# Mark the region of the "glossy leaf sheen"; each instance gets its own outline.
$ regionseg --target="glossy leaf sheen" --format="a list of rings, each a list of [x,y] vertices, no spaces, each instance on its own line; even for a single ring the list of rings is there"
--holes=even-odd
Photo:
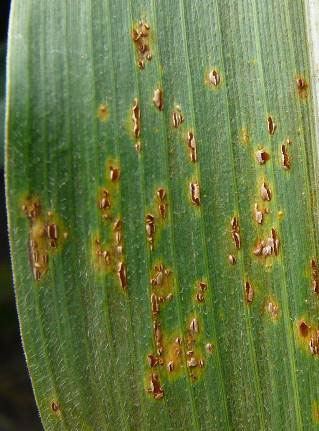
[[[314,329],[318,323],[318,298],[312,289],[311,259],[316,259],[318,226],[315,216],[318,203],[314,172],[318,169],[310,69],[304,0],[177,0],[146,1],[108,0],[56,1],[14,0],[11,15],[7,96],[7,149],[6,174],[11,244],[17,304],[26,357],[41,417],[46,430],[317,430],[319,418],[318,362],[297,330],[301,318]],[[59,228],[59,247],[48,250],[48,271],[35,281],[29,259],[31,225],[21,208],[35,198],[41,206],[42,228],[52,216]],[[150,370],[146,355],[155,352],[151,303],[153,288],[149,282],[159,262],[172,271],[169,281],[173,299],[160,304],[159,316],[165,364]],[[113,258],[126,264],[128,281],[127,291],[122,290],[115,267],[108,269],[97,255],[96,238],[106,247],[114,241],[112,223],[119,217],[123,222],[123,256]],[[149,24],[151,59],[142,71],[137,67],[138,53],[130,35],[141,19]],[[252,254],[257,242],[270,236],[273,227],[280,241],[279,256],[259,257]],[[205,364],[194,368],[195,381],[187,365],[187,340],[194,317],[200,328],[194,335],[194,355]],[[182,337],[181,365],[169,373],[167,369],[168,354],[177,336]],[[140,109],[140,153],[136,152],[131,109],[137,98]],[[112,220],[103,220],[99,202],[103,188],[110,192]],[[150,251],[145,224],[146,213],[155,215],[155,250]],[[158,374],[165,395],[157,401],[148,390],[152,371]],[[166,220],[160,221],[156,192],[162,186],[166,191]],[[190,130],[195,135],[198,159],[194,164],[190,159],[186,136]],[[241,248],[237,249],[232,238],[231,218],[238,219]],[[163,90],[164,110],[157,110],[152,101],[155,88]],[[254,219],[254,203],[269,209],[260,225]],[[190,183],[200,184],[200,206],[191,202]],[[285,144],[291,161],[290,170],[282,169],[281,145]],[[271,189],[271,201],[262,201],[259,191],[264,181]],[[208,285],[202,304],[195,299],[200,280]],[[172,113],[180,110],[185,119],[179,128],[172,127]],[[114,185],[109,178],[109,165],[120,168],[120,178]],[[270,159],[259,165],[254,153],[263,147]],[[209,82],[209,73],[214,69],[220,77],[216,86]],[[245,296],[245,282],[253,288],[252,303]],[[272,136],[267,129],[268,116],[277,126]],[[234,265],[229,264],[230,253],[237,260]],[[212,343],[212,353],[207,351],[206,344]]]

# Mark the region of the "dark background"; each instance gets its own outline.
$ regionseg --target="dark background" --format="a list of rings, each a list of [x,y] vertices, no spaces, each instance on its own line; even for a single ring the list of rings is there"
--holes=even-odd
[[[10,265],[4,190],[3,148],[4,112],[3,106],[4,86],[5,46],[7,34],[10,0],[0,0],[0,101],[1,105],[0,116],[0,145],[0,259],[0,431],[37,431],[43,429],[41,425],[35,404],[23,353],[15,304]]]

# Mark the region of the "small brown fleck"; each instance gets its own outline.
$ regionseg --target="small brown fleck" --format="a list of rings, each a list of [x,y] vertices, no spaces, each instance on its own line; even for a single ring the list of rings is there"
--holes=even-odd
[[[102,103],[99,107],[97,111],[97,117],[98,117],[100,121],[105,122],[107,120],[108,116],[109,113],[108,108],[106,104]]]
[[[197,148],[195,139],[194,134],[190,131],[189,130],[187,137],[187,142],[189,150],[190,156],[190,158],[192,162],[196,162],[197,160]]]
[[[120,169],[118,168],[116,168],[112,166],[109,167],[110,173],[110,177],[111,181],[115,182],[116,181],[120,178]]]
[[[182,341],[180,337],[178,337],[175,339],[175,343],[179,345],[181,345]]]
[[[211,84],[216,87],[220,84],[220,75],[216,69],[214,69],[210,71],[208,75],[208,79]]]
[[[191,197],[192,204],[193,202],[196,206],[200,206],[200,187],[198,183],[197,182],[193,182],[189,185]]]
[[[281,164],[284,170],[289,170],[291,165],[290,158],[288,154],[286,145],[281,145]]]
[[[204,360],[202,359],[200,359],[198,363],[200,368],[203,368],[204,366]]]
[[[301,336],[303,337],[307,337],[309,332],[310,327],[303,321],[301,321],[299,325],[299,331]]]
[[[270,159],[269,154],[263,149],[261,149],[256,152],[256,159],[259,165],[266,164],[264,163]]]
[[[127,278],[126,267],[124,263],[123,262],[119,262],[118,265],[118,271],[117,271],[120,282],[123,289],[127,289]]]
[[[163,98],[163,94],[162,90],[158,88],[159,89],[154,90],[153,99],[152,98],[155,107],[160,111],[163,111],[164,105]]]
[[[263,182],[261,186],[260,191],[261,198],[265,201],[270,201],[272,196],[271,190],[270,189],[268,185],[264,182]]]
[[[254,291],[251,285],[247,280],[245,283],[245,298],[247,303],[250,304],[253,302],[254,295]]]
[[[228,256],[228,260],[231,265],[235,265],[236,263],[236,258],[232,255],[231,254]]]
[[[267,119],[267,126],[268,132],[270,135],[274,135],[275,132],[277,127],[276,123],[274,122],[272,117],[270,115]]]

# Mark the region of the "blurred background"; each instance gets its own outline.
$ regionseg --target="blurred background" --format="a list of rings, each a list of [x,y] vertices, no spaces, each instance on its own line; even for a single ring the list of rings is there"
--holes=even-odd
[[[5,57],[10,0],[0,0],[0,347],[0,431],[34,431],[43,430],[39,419],[25,362],[20,337],[13,290],[7,232],[4,186],[4,170],[3,166],[4,156],[4,104],[5,82]]]

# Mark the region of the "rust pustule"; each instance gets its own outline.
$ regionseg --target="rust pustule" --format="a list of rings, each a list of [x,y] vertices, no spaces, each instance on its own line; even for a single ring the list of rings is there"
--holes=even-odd
[[[291,165],[290,158],[288,154],[287,147],[286,145],[281,145],[281,164],[283,169],[288,170],[289,170]]]
[[[256,159],[258,164],[262,165],[266,163],[266,161],[268,161],[270,157],[268,153],[263,149],[260,149],[256,151],[255,156],[256,154]]]
[[[279,314],[279,306],[273,301],[269,301],[266,305],[266,310],[271,318],[273,319],[277,319]]]
[[[169,361],[167,364],[167,368],[168,372],[169,372],[171,373],[174,369],[174,363],[173,361]]]
[[[319,278],[318,267],[316,262],[313,258],[311,261],[311,270],[312,288],[314,293],[319,294]]]
[[[46,229],[48,240],[49,238],[49,246],[53,248],[55,248],[57,247],[58,235],[58,227],[55,223],[51,223],[47,225],[47,229]]]
[[[101,195],[101,197],[99,203],[99,207],[101,210],[105,210],[110,208],[111,206],[110,198],[110,194],[108,190],[104,189],[103,188]]]
[[[207,290],[207,283],[203,281],[201,281],[197,284],[196,285],[196,289],[195,300],[199,303],[201,303],[205,301],[205,293]]]
[[[196,205],[196,206],[200,206],[201,201],[200,198],[200,187],[198,183],[196,182],[191,182],[189,186],[191,198],[192,203]]]
[[[302,99],[306,99],[308,96],[308,92],[309,86],[307,82],[303,77],[300,76],[295,79],[298,96]]]
[[[164,391],[162,386],[161,385],[158,374],[152,372],[150,382],[150,386],[148,390],[148,392],[152,394],[155,400],[159,400],[162,399],[164,395]]]
[[[52,401],[51,404],[51,408],[52,412],[56,414],[57,413],[60,411],[60,404],[56,401]]]
[[[118,268],[117,272],[118,276],[121,286],[123,289],[127,289],[128,284],[127,281],[127,277],[126,266],[123,261],[118,263]]]
[[[270,201],[272,197],[272,194],[270,189],[267,183],[263,182],[261,185],[260,191],[260,195],[262,199],[262,200],[266,201]]]
[[[208,79],[209,83],[216,87],[219,85],[221,80],[219,72],[215,69],[213,69],[209,72],[208,77]]]
[[[166,217],[167,206],[168,207],[166,196],[166,192],[165,189],[161,187],[161,188],[158,189],[156,193],[159,202],[158,205],[158,210],[159,216],[163,219],[167,218]]]
[[[241,243],[240,232],[240,228],[238,220],[236,216],[234,216],[231,220],[231,236],[236,248],[239,249],[240,249]]]
[[[118,180],[119,180],[120,176],[120,169],[116,167],[111,166],[109,167],[110,175],[110,179],[113,183],[114,182]]]
[[[162,359],[157,356],[156,356],[152,354],[148,354],[147,358],[149,366],[152,368],[154,368],[162,363]]]
[[[101,103],[97,111],[97,116],[100,121],[105,122],[107,120],[109,113],[107,105],[105,103]]]
[[[163,93],[161,89],[157,88],[159,89],[154,90],[153,99],[152,98],[154,106],[160,111],[163,111],[164,105],[163,97]]]
[[[196,318],[193,318],[190,323],[189,328],[192,333],[198,333],[199,331],[199,326],[198,322]]]
[[[157,295],[154,293],[152,293],[151,296],[151,302],[152,312],[153,316],[156,316],[159,312],[160,308],[159,305],[159,301]]]
[[[187,142],[189,150],[190,159],[192,162],[196,162],[197,160],[197,148],[195,138],[193,132],[189,131],[187,137]]]
[[[181,111],[181,110],[180,106],[176,105],[175,109],[172,114],[172,124],[174,128],[179,128],[180,126],[184,121],[184,117]]]
[[[133,132],[136,139],[140,137],[140,110],[139,103],[137,98],[135,98],[133,103],[132,110],[133,131]]]
[[[150,246],[150,248],[152,251],[154,247],[155,227],[155,217],[151,214],[147,214],[145,218],[145,229],[146,227],[147,240]]]
[[[165,189],[161,187],[161,188],[158,189],[157,192],[156,191],[159,201],[163,202],[164,201],[166,197],[166,193]]]
[[[307,337],[309,334],[310,327],[307,325],[305,321],[301,321],[299,324],[299,332],[302,337]]]
[[[254,296],[254,292],[253,288],[250,283],[251,282],[246,281],[245,284],[245,299],[248,304],[251,304],[253,302]]]
[[[264,212],[261,210],[259,208],[257,203],[255,203],[254,208],[254,216],[255,220],[258,224],[262,224],[263,222]]]
[[[314,355],[319,355],[319,331],[317,330],[314,334],[314,335],[310,337],[309,344],[309,349],[313,356]]]
[[[236,264],[236,260],[235,256],[234,256],[230,254],[228,257],[228,261],[231,265],[235,265]]]
[[[211,354],[213,351],[213,347],[212,343],[207,343],[206,346],[206,351]]]
[[[267,128],[268,132],[270,135],[274,135],[275,132],[277,128],[277,126],[272,117],[270,115],[267,119]]]

